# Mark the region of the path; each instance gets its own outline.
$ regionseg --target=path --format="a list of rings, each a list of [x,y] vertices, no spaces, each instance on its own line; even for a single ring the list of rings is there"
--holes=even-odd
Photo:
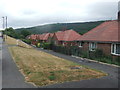
[[[2,89],[2,38],[0,36],[0,89]]]
[[[25,82],[24,77],[20,72],[18,68],[14,62],[11,56],[7,47],[8,46],[3,43],[2,52],[3,50],[2,54],[3,58],[2,56],[2,88],[35,88],[35,86],[31,85],[33,84],[27,83]]]

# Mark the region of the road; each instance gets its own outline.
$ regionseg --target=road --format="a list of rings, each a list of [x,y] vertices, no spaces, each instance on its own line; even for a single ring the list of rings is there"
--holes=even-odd
[[[75,82],[67,82],[59,84],[49,85],[50,86],[45,86],[42,88],[63,88],[61,87],[66,88],[118,88],[119,85],[117,84],[120,84],[118,78],[120,79],[118,76],[118,72],[119,68],[112,66],[107,65],[98,63],[85,60],[80,60],[82,59],[77,58],[62,54],[54,52],[50,50],[45,50],[38,48],[36,49],[42,51],[43,51],[56,56],[72,61],[83,65],[90,66],[88,67],[93,68],[99,70],[100,70],[109,74],[110,75],[97,79],[84,80]]]
[[[36,88],[36,87],[29,83],[26,83],[24,77],[21,73],[16,65],[13,60],[11,56],[7,47],[8,46],[3,43],[2,52],[3,50],[2,55],[2,88]]]
[[[0,89],[2,89],[2,38],[0,36]]]

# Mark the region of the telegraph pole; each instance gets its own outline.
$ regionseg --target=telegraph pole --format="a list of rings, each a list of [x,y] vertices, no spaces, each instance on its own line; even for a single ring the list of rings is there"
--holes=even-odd
[[[3,31],[4,29],[4,17],[2,17],[3,19]]]
[[[7,28],[7,15],[6,17],[6,30]]]

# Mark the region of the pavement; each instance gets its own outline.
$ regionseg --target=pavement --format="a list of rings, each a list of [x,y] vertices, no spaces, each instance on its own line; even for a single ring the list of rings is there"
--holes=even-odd
[[[0,36],[0,89],[2,89],[2,38]]]
[[[82,60],[78,58],[73,57],[66,55],[54,52],[55,51],[50,50],[46,50],[38,48],[35,49],[42,51],[43,51],[56,56],[62,58],[69,60],[73,62],[80,63],[78,64],[89,66],[91,68],[96,69],[102,71],[109,74],[107,75],[109,76],[105,76],[101,78],[96,79],[84,80],[80,81],[68,82],[56,84],[45,86],[39,88],[120,88],[119,85],[120,87],[119,79],[120,81],[120,77],[117,77],[120,76],[120,74],[119,76],[118,73],[118,72],[120,68],[118,67],[108,65],[99,63],[98,62],[94,62],[86,60]]]
[[[2,50],[2,88],[36,88],[36,87],[29,83],[25,82],[24,76],[23,76],[16,65],[11,56],[7,47],[9,47],[7,45],[3,43]]]

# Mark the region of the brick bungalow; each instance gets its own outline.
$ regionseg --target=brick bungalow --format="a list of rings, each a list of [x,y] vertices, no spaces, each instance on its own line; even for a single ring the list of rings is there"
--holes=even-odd
[[[119,58],[120,56],[120,33],[118,25],[119,26],[118,24],[120,24],[120,21],[116,20],[111,20],[113,21],[108,21],[104,22],[98,26],[86,33],[80,38],[77,40],[79,44],[79,47],[86,51],[95,51],[97,49],[101,49],[104,53],[104,54],[113,56],[114,57],[118,56]]]
[[[36,45],[38,40],[37,41],[38,35],[39,34],[34,34],[27,36],[28,37],[26,38],[31,40],[31,44],[34,45]]]
[[[34,45],[36,45],[39,41],[41,43],[46,42],[50,43],[51,41],[51,39],[53,35],[53,33],[46,33],[42,34],[33,34],[26,37],[26,38],[31,40],[31,44]]]
[[[53,36],[51,42],[55,44],[56,45],[61,45],[66,46],[71,45],[71,46],[75,44],[74,40],[76,40],[81,37],[81,35],[75,31],[71,29],[72,30],[59,31],[53,34]]]
[[[48,42],[48,39],[50,35],[50,33],[46,33],[42,34],[39,34],[38,39],[39,40],[41,41],[39,42]]]

